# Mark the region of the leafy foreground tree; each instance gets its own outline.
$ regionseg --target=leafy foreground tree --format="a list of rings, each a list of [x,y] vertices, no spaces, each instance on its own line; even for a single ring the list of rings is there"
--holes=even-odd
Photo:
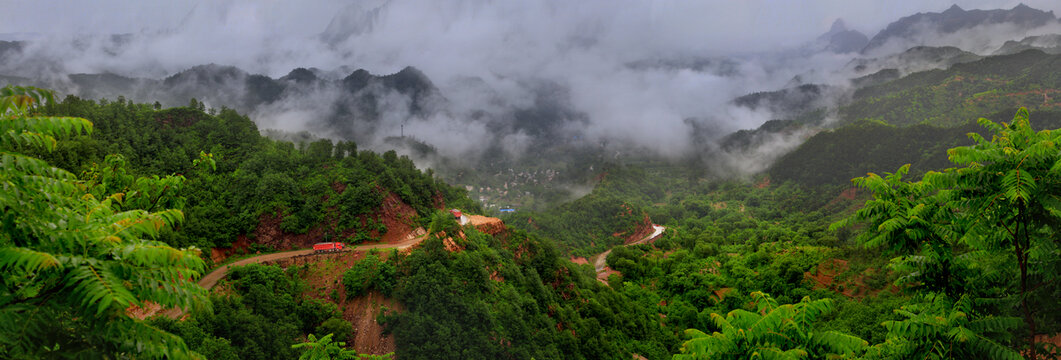
[[[682,347],[683,354],[674,355],[674,359],[798,359],[845,355],[849,356],[860,353],[869,343],[854,336],[835,331],[815,331],[814,324],[822,316],[832,311],[832,299],[811,300],[806,296],[800,303],[780,305],[766,293],[752,292],[752,297],[758,310],[754,312],[741,309],[734,310],[724,316],[716,313],[711,313],[711,321],[720,330],[709,335],[697,329],[689,329],[685,332],[690,338]]]
[[[309,334],[306,342],[298,344],[292,345],[292,348],[305,348],[306,350],[299,358],[299,360],[354,360],[358,359],[369,360],[391,360],[393,353],[382,355],[373,355],[359,354],[353,350],[345,349],[346,342],[332,342],[332,334],[325,335],[318,339],[313,334]]]
[[[957,301],[952,301],[948,296],[931,294],[916,303],[904,306],[895,312],[906,319],[895,321],[888,321],[882,324],[889,330],[886,341],[871,348],[867,353],[866,359],[966,359],[979,358],[1017,360],[1024,359],[1020,354],[994,341],[989,335],[996,337],[1005,337],[1010,330],[1020,327],[1020,319],[1013,317],[1004,318],[980,315],[975,312],[973,302],[969,297],[963,296]]]
[[[977,121],[993,133],[992,139],[988,140],[974,133],[969,136],[977,143],[972,146],[949,149],[948,154],[951,161],[965,167],[948,171],[936,180],[937,186],[954,189],[950,192],[951,200],[960,204],[966,210],[958,220],[969,225],[964,238],[966,244],[976,249],[993,252],[1008,251],[1014,255],[1018,272],[1018,296],[1022,313],[1028,332],[1027,338],[1031,359],[1038,358],[1034,336],[1039,334],[1037,319],[1043,314],[1051,314],[1046,323],[1056,327],[1058,295],[1058,276],[1061,270],[1061,238],[1057,235],[1061,222],[1061,131],[1043,130],[1037,132],[1031,128],[1028,110],[1021,107],[1010,124],[998,124],[983,118]]]
[[[29,87],[6,87],[0,91],[0,237],[0,358],[198,358],[180,338],[130,317],[126,310],[131,306],[143,306],[147,300],[167,307],[202,307],[206,305],[206,292],[193,281],[203,273],[204,265],[196,249],[174,249],[161,242],[144,239],[156,236],[163,227],[173,225],[184,218],[179,210],[150,211],[122,206],[140,203],[146,194],[136,189],[156,189],[179,185],[183,177],[141,178],[125,192],[98,191],[101,183],[81,181],[69,172],[52,166],[30,154],[56,149],[57,138],[92,132],[92,124],[83,118],[35,116],[36,107],[54,101],[51,91]],[[176,204],[175,191],[159,191],[149,204]]]
[[[998,124],[982,117],[978,122],[993,133],[990,141],[975,133],[969,135],[977,144],[948,150],[950,161],[965,167],[927,173],[921,182],[901,182],[909,164],[883,178],[874,174],[852,180],[857,186],[874,191],[874,199],[851,217],[832,225],[833,229],[859,221],[872,226],[861,238],[867,247],[887,246],[903,256],[894,260],[894,269],[903,273],[900,282],[930,299],[945,295],[951,300],[990,296],[1008,296],[1018,302],[1025,326],[1028,356],[1033,359],[1038,358],[1034,336],[1040,333],[1039,323],[1055,327],[1046,331],[1057,331],[1059,287],[1058,276],[1061,271],[1058,230],[1061,219],[1061,132],[1049,130],[1033,131],[1027,110],[1021,108],[1010,124]],[[990,340],[969,335],[970,327],[945,333],[949,340],[977,348],[982,352],[938,351],[914,351],[942,358],[962,358],[974,354],[996,358],[1020,357],[1015,350],[976,345],[977,339]],[[951,314],[971,314],[971,305],[956,309],[933,302],[913,307],[923,311],[938,311],[928,318],[950,319]],[[981,323],[984,333],[1002,333],[1010,328],[1012,318],[1000,317]],[[916,343],[925,333],[889,329],[890,342]],[[996,274],[1014,274],[1020,276],[1001,280],[1001,286],[994,286]],[[1002,265],[992,267],[986,259],[994,256]],[[911,254],[919,243],[921,248],[919,256]],[[1004,288],[985,294],[985,288]],[[900,314],[909,315],[908,310],[897,310]],[[966,252],[955,256],[956,248]],[[909,316],[915,324],[919,317]]]

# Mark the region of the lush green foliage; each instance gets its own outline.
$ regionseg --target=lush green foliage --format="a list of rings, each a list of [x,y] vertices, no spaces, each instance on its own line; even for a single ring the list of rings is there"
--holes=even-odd
[[[318,339],[313,334],[309,334],[306,342],[298,344],[292,345],[292,348],[305,348],[306,350],[299,358],[299,360],[344,360],[348,359],[353,360],[359,359],[370,360],[386,360],[391,359],[391,354],[381,356],[377,355],[369,355],[359,354],[355,351],[343,348],[346,342],[340,341],[332,341],[332,334],[324,335]]]
[[[811,300],[807,296],[800,303],[780,305],[767,294],[756,292],[751,294],[757,308],[756,312],[739,309],[733,310],[724,316],[716,313],[711,314],[711,322],[719,330],[709,335],[694,328],[686,331],[690,339],[683,344],[682,355],[676,355],[674,359],[697,359],[701,358],[720,359],[790,359],[821,358],[855,354],[868,344],[862,339],[835,331],[816,331],[815,324],[821,316],[832,311],[834,305],[830,299]]]
[[[3,224],[0,228],[0,339],[0,356],[7,358],[72,357],[84,358],[134,355],[143,358],[188,358],[196,356],[181,339],[128,316],[127,308],[153,302],[164,306],[187,308],[205,305],[205,291],[192,281],[201,275],[204,265],[195,249],[175,249],[154,239],[162,228],[174,225],[183,219],[181,211],[167,208],[181,203],[176,191],[165,191],[172,187],[179,188],[184,178],[177,176],[133,179],[129,177],[117,181],[82,181],[71,173],[27,154],[33,151],[49,151],[57,148],[57,137],[76,136],[92,131],[93,124],[82,118],[41,116],[36,110],[41,104],[51,101],[51,92],[34,88],[8,87],[0,90],[0,185],[0,212]],[[125,171],[118,158],[110,167],[114,174]]]
[[[645,218],[645,214],[619,198],[603,195],[590,195],[545,212],[535,213],[523,212],[507,217],[510,223],[515,224],[520,228],[527,229],[532,228],[572,249],[572,253],[585,256],[601,252],[623,242],[623,238],[612,234],[630,233]]]
[[[124,101],[86,101],[71,97],[29,115],[31,100],[40,103],[48,94],[18,88],[30,97],[6,97],[1,143],[4,190],[0,303],[5,344],[0,356],[40,357],[66,353],[149,357],[206,354],[213,358],[355,358],[342,344],[354,331],[329,302],[305,299],[305,281],[277,267],[250,266],[233,270],[211,298],[212,308],[193,309],[183,322],[158,318],[147,324],[125,318],[124,306],[146,299],[172,306],[203,302],[202,290],[173,287],[203,271],[197,256],[164,246],[224,247],[263,224],[330,240],[361,242],[385,231],[377,213],[381,203],[400,200],[417,210],[409,222],[429,228],[433,236],[409,254],[368,255],[342,274],[349,298],[375,289],[402,302],[402,310],[379,317],[394,335],[400,358],[629,358],[632,353],[656,360],[683,351],[676,358],[1019,358],[1034,334],[1060,331],[1059,183],[1058,132],[1033,131],[1023,110],[1009,124],[968,118],[1018,106],[1040,107],[1036,119],[1055,128],[1061,119],[1050,97],[1058,87],[1055,56],[1032,52],[984,60],[864,88],[840,112],[842,127],[818,133],[754,181],[705,178],[702,163],[621,161],[600,167],[603,149],[571,151],[577,145],[561,145],[544,151],[574,152],[567,163],[533,162],[535,172],[597,185],[589,195],[551,209],[547,206],[570,194],[496,159],[485,159],[480,169],[447,169],[493,189],[488,201],[513,201],[524,208],[504,219],[517,230],[490,237],[459,225],[439,207],[477,208],[464,191],[439,182],[431,171],[420,172],[408,157],[359,151],[353,142],[310,139],[295,144],[262,138],[251,120],[228,109],[215,111],[194,100],[185,108],[164,109]],[[592,256],[611,248],[606,264],[616,272],[605,285],[595,280],[593,267],[565,261],[568,256]],[[617,247],[628,234],[649,221],[667,226],[667,232],[652,244]],[[856,178],[857,191],[844,183],[853,176],[894,169],[896,173]],[[546,194],[537,201],[521,194],[525,189]],[[97,287],[81,268],[96,269]],[[95,125],[75,119],[50,116],[62,114],[91,119]],[[35,324],[28,333],[11,324]],[[77,233],[57,230],[49,224],[62,224]],[[955,163],[962,168],[934,172]]]
[[[342,343],[352,339],[354,330],[351,323],[341,318],[333,317],[326,320],[319,326],[316,328],[315,333],[322,334],[334,335],[336,341]]]
[[[912,169],[923,171],[943,169],[948,166],[946,149],[960,145],[966,145],[970,142],[963,136],[967,133],[981,130],[971,122],[952,128],[943,128],[927,125],[918,125],[907,127],[897,127],[870,121],[866,121],[819,133],[809,139],[797,149],[781,157],[768,171],[772,179],[780,181],[794,181],[805,185],[846,184],[852,178],[864,175],[868,172],[878,172],[895,169],[906,163],[913,164]]]
[[[189,320],[176,321],[161,317],[153,318],[157,325],[179,335],[195,350],[237,354],[239,359],[260,359],[293,358],[298,357],[299,351],[291,346],[297,343],[302,336],[316,332],[324,323],[338,315],[336,306],[319,300],[303,298],[302,293],[306,285],[293,271],[286,272],[277,266],[249,265],[230,269],[227,276],[226,292],[211,295],[212,310],[193,311]]]
[[[375,254],[369,254],[344,273],[342,283],[346,290],[347,296],[361,296],[366,292],[373,289],[381,291],[384,295],[389,296],[394,286],[396,271],[395,266],[387,262],[381,261],[379,256]]]
[[[103,158],[102,154],[121,153],[130,170],[120,176],[159,173],[176,173],[187,177],[184,191],[187,195],[186,220],[180,231],[163,233],[163,241],[180,246],[196,245],[205,248],[229,246],[238,236],[250,234],[264,220],[278,216],[280,229],[289,233],[303,233],[318,228],[325,238],[357,243],[386,231],[374,213],[386,196],[393,193],[424,217],[444,203],[474,211],[477,207],[466,198],[464,191],[447,185],[436,179],[431,171],[420,172],[408,157],[398,155],[393,151],[382,154],[358,150],[355,143],[322,139],[295,144],[264,138],[250,119],[229,109],[205,112],[198,108],[156,109],[146,104],[135,104],[120,98],[115,102],[82,100],[72,96],[43,110],[50,114],[69,114],[93,120],[96,125],[92,137],[60,146],[46,158],[73,170],[81,170],[106,178],[112,162]],[[201,171],[188,166],[204,150],[209,151],[217,165],[216,171]]]
[[[889,321],[882,323],[888,331],[887,341],[876,345],[867,352],[866,359],[877,359],[913,358],[922,359],[965,359],[974,358],[1005,359],[1024,359],[1020,354],[1000,344],[993,339],[1010,337],[1008,332],[1020,326],[1020,320],[1016,318],[1000,318],[976,313],[970,298],[964,296],[955,301],[945,296],[929,295],[912,304],[903,306],[894,312],[903,316],[903,320]]]
[[[292,345],[292,348],[307,348],[301,355],[298,360],[337,360],[358,359],[359,357],[356,351],[344,349],[345,342],[340,341],[332,342],[332,334],[324,335],[318,339],[311,333],[306,342]]]
[[[1056,309],[1058,252],[1056,228],[1061,216],[1057,194],[1061,188],[1061,152],[1058,148],[1059,135],[1050,130],[1036,131],[1031,129],[1027,110],[1020,108],[1011,124],[997,124],[984,118],[978,121],[992,132],[991,141],[976,133],[970,134],[976,145],[949,149],[950,160],[965,167],[948,169],[941,173],[929,172],[923,181],[909,183],[900,181],[908,166],[884,178],[874,174],[854,180],[855,184],[874,192],[874,199],[851,217],[837,223],[836,227],[849,225],[853,221],[864,221],[871,225],[870,231],[861,237],[867,246],[887,246],[902,256],[894,260],[893,268],[907,274],[899,279],[916,289],[927,293],[930,300],[946,295],[950,299],[1015,296],[1019,301],[1028,337],[1028,350],[1036,347],[1033,337],[1042,322],[1056,325],[1056,317],[1051,309]],[[986,339],[960,330],[933,331],[998,358],[1010,358],[1019,355]],[[941,300],[926,308],[951,314],[903,314],[910,318],[902,324],[925,324],[924,316],[953,321],[965,319],[972,310],[969,300],[958,300],[956,309],[938,304]],[[952,349],[909,350],[904,344],[898,353],[930,353],[942,358],[961,357],[961,351],[955,350],[957,355],[949,355]],[[1002,279],[1001,290],[984,289],[984,285],[999,283],[990,275],[1018,273],[1017,279]],[[923,333],[896,331],[906,328],[891,325],[889,336],[926,337]],[[1013,257],[994,262],[983,260],[1012,253]],[[1003,332],[1008,328],[980,328],[972,330]],[[1002,317],[985,324],[994,325],[1011,318]],[[1017,284],[1015,291],[1004,288],[1007,284]],[[1000,263],[1002,268],[992,267],[992,263]],[[1016,265],[1015,271],[1004,264]],[[957,250],[964,250],[964,254],[956,255]],[[938,326],[957,326],[943,323]]]
[[[886,83],[861,89],[855,92],[853,102],[840,107],[840,117],[848,121],[871,119],[882,120],[890,124],[906,126],[919,123],[940,126],[956,126],[981,116],[1005,109],[1020,107],[1028,107],[1034,110],[1055,108],[1058,104],[1051,99],[1061,87],[1061,77],[1056,70],[1061,62],[1061,55],[1049,55],[1037,50],[1032,50],[1010,55],[987,57],[978,61],[954,65],[950,69],[920,72]]]
[[[405,312],[393,315],[386,320],[388,327],[396,336],[397,356],[402,359],[587,358],[625,358],[634,353],[653,359],[667,358],[677,347],[677,338],[673,331],[660,326],[657,315],[635,298],[603,286],[581,267],[560,259],[558,251],[551,242],[530,237],[518,232],[498,238],[485,235],[470,228],[465,229],[466,239],[455,239],[464,250],[454,253],[446,250],[441,240],[432,237],[424,242],[421,248],[398,261],[399,281],[394,294],[406,307]]]

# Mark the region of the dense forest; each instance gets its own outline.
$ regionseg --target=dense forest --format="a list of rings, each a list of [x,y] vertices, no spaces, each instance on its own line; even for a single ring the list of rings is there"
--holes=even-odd
[[[328,358],[360,356],[343,346],[355,330],[343,318],[335,296],[311,296],[307,266],[249,265],[232,269],[220,290],[207,292],[190,281],[215,265],[197,249],[226,247],[273,215],[284,233],[298,234],[319,229],[319,237],[360,243],[384,233],[373,212],[390,193],[413,208],[429,235],[414,251],[371,253],[343,272],[345,298],[378,292],[403,304],[401,311],[381,311],[377,320],[394,336],[398,358],[616,358],[629,353],[648,358],[747,358],[752,356],[882,358],[1022,358],[1021,353],[1052,354],[1034,335],[1057,333],[1059,308],[1057,229],[1060,163],[1057,132],[1033,129],[1028,111],[1021,109],[1009,123],[981,119],[970,140],[944,151],[932,141],[906,142],[907,154],[922,154],[917,181],[908,180],[911,165],[854,179],[854,189],[838,180],[849,170],[790,176],[785,160],[757,179],[689,181],[695,174],[681,169],[610,165],[591,194],[547,212],[514,214],[505,219],[518,228],[491,235],[458,224],[440,208],[453,205],[476,211],[464,193],[415,168],[409,158],[357,150],[356,144],[323,140],[297,144],[261,138],[252,122],[231,110],[205,110],[199,104],[169,109],[118,101],[54,100],[44,89],[5,87],[3,281],[4,356],[12,358],[109,356],[243,358]],[[649,244],[622,246],[620,236],[647,219],[666,226],[666,233]],[[142,322],[130,317],[127,307],[148,302],[187,309],[181,320],[158,315]],[[596,280],[595,269],[566,259],[595,254],[612,247],[606,262],[615,272],[604,282]],[[896,133],[898,139],[926,132],[866,123],[836,132]],[[799,151],[810,151],[819,141],[833,147],[858,146],[857,137],[820,134]],[[878,168],[894,162],[867,154]],[[285,250],[259,245],[257,251]]]
[[[1040,357],[1055,353],[1051,344],[1036,341],[1034,334],[1051,334],[1059,331],[1058,238],[1058,132],[1032,129],[1028,111],[1021,109],[1011,121],[997,123],[984,118],[963,145],[940,150],[937,142],[927,141],[934,133],[957,131],[943,128],[899,128],[869,123],[819,134],[793,154],[803,153],[802,162],[822,158],[820,170],[791,175],[794,154],[779,162],[770,172],[750,181],[705,181],[690,183],[671,172],[647,172],[640,168],[615,167],[591,194],[550,214],[522,214],[512,225],[548,236],[559,230],[539,224],[539,218],[576,223],[582,227],[617,221],[624,217],[603,210],[611,199],[619,197],[669,230],[652,244],[614,247],[606,263],[621,275],[612,275],[610,286],[624,292],[634,291],[654,305],[666,325],[686,330],[682,352],[692,358],[752,358],[754,353],[771,353],[780,358],[823,358],[835,355],[865,358],[1020,358],[1034,347]],[[893,164],[886,156],[853,152],[868,143],[857,134],[869,131],[882,143],[910,148],[898,154],[923,154],[920,170],[901,164],[880,176],[873,173],[854,179],[854,188],[837,180],[852,170],[846,167],[827,168],[826,163],[855,167],[832,157],[843,156],[854,163],[881,169]],[[917,181],[908,180],[912,171],[918,171]],[[928,133],[922,142],[913,135]],[[583,208],[578,203],[602,204]]]
[[[532,158],[535,172],[500,172],[511,164],[498,161],[484,174],[468,168],[448,169],[471,179],[501,177],[482,184],[514,191],[500,199],[531,199],[523,190],[538,188],[546,195],[488,229],[465,219],[487,212],[465,189],[449,185],[432,170],[420,170],[409,156],[361,149],[354,142],[299,136],[264,136],[250,118],[229,108],[213,109],[194,99],[183,107],[54,96],[50,90],[12,86],[0,89],[0,348],[1,358],[432,359],[500,358],[647,359],[1045,359],[1061,357],[1055,334],[1061,333],[1061,130],[1061,114],[1055,107],[1057,57],[1034,50],[954,65],[860,88],[838,112],[843,121],[815,128],[803,143],[760,173],[734,178],[709,174],[695,161],[658,162],[649,158],[603,158],[603,149],[568,155],[569,168]],[[567,201],[568,192],[535,178],[557,176],[594,185],[587,195]],[[811,126],[824,109],[809,109],[795,120],[772,122],[764,132]],[[372,247],[336,254],[311,254],[307,248],[327,240]],[[306,250],[284,262],[238,265],[238,261]],[[196,284],[216,270],[225,276],[214,287]],[[381,329],[367,347],[361,342],[374,325]],[[562,143],[553,152],[573,150]]]
[[[5,177],[3,257],[3,357],[28,358],[64,356],[89,357],[135,354],[139,357],[271,358],[357,356],[341,346],[353,331],[336,309],[336,299],[308,297],[307,268],[252,265],[232,269],[220,290],[208,292],[190,282],[215,265],[203,249],[224,248],[275,216],[283,233],[297,234],[315,231],[316,239],[335,239],[357,244],[386,232],[374,217],[382,199],[392,194],[417,211],[409,222],[431,229],[431,234],[412,254],[385,253],[369,256],[344,273],[343,287],[351,294],[376,290],[403,303],[406,311],[379,318],[395,336],[398,358],[534,357],[609,357],[626,352],[664,359],[681,345],[676,332],[659,327],[656,314],[632,297],[595,282],[592,271],[563,260],[555,242],[512,230],[492,237],[461,226],[437,209],[450,206],[476,211],[464,193],[415,168],[409,158],[357,150],[356,144],[325,140],[296,144],[262,138],[251,121],[229,109],[207,110],[194,100],[188,107],[162,109],[153,105],[66,98],[57,102],[46,89],[5,87]],[[184,308],[188,316],[178,321],[161,315],[142,322],[131,317],[129,309],[150,304]],[[459,233],[459,252],[446,251],[442,236]],[[286,250],[256,243],[253,252]],[[62,212],[47,205],[70,203],[74,210]],[[49,227],[57,221],[67,222],[64,228]],[[309,244],[282,244],[301,248]]]

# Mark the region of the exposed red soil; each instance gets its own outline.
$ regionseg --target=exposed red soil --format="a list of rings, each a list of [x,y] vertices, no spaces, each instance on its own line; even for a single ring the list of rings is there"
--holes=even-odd
[[[1036,89],[1027,91],[1001,94],[986,94],[981,96],[969,98],[965,100],[965,104],[972,104],[989,100],[1007,99],[1012,100],[1021,106],[1030,107],[1040,106],[1041,107],[1054,107],[1058,105],[1057,101],[1053,103],[1050,94],[1058,94],[1061,90],[1055,89]],[[1026,102],[1020,100],[1030,99],[1032,98],[1036,99],[1035,102]],[[1037,98],[1042,95],[1042,102],[1037,105]]]
[[[348,185],[341,182],[334,182],[331,184],[331,188],[338,194],[340,194],[344,192],[347,186]]]
[[[839,205],[843,206],[847,206],[851,205],[853,200],[857,199],[862,193],[855,187],[851,187],[844,190],[828,203],[825,206],[825,208],[834,208]],[[842,205],[847,204],[849,205]]]
[[[597,280],[602,282],[608,285],[608,278],[614,274],[622,277],[622,273],[611,268],[605,265],[602,270],[597,273]]]
[[[413,229],[414,221],[417,216],[415,209],[405,203],[395,193],[390,193],[383,201],[379,209],[374,213],[375,217],[383,219],[383,224],[387,227],[387,231],[382,237],[381,242],[386,243],[397,243],[405,240],[407,236]]]
[[[574,263],[584,265],[589,264],[589,262],[587,258],[583,257],[571,257],[570,260]]]
[[[597,279],[603,283],[607,284],[608,277],[613,274],[622,275],[620,272],[613,269],[606,265],[606,259],[612,250],[610,249],[602,253],[591,257],[588,261],[593,264],[597,275]],[[627,241],[623,246],[627,245],[649,243],[654,242],[663,232],[666,228],[651,223],[650,219],[646,216],[645,218],[648,222],[649,231],[633,241]],[[657,228],[659,231],[657,234]]]
[[[136,319],[143,320],[157,313],[161,310],[161,305],[150,301],[145,301],[142,307],[131,305],[125,309],[127,315],[131,317]]]
[[[1059,349],[1061,349],[1061,333],[1056,333],[1052,335],[1035,335],[1035,342],[1040,343],[1048,343],[1053,345]],[[1057,353],[1056,351],[1049,354],[1051,355],[1056,355]]]
[[[498,218],[481,216],[479,215],[465,215],[468,219],[468,223],[473,225],[478,231],[492,235],[496,235],[506,230],[506,228],[502,220]]]
[[[841,198],[849,200],[853,200],[856,198],[857,194],[858,193],[857,188],[852,187],[852,188],[845,189],[839,196]]]
[[[727,288],[721,288],[713,291],[713,295],[714,295],[717,302],[721,303],[724,299],[726,295],[733,291],[733,288]]]
[[[281,267],[313,263],[332,258],[345,256],[351,253],[358,253],[374,249],[396,249],[407,253],[424,239],[425,230],[418,228],[406,235],[406,239],[399,242],[388,244],[379,243],[375,244],[366,244],[357,245],[345,252],[330,254],[315,254],[313,249],[307,249],[266,254],[240,260],[217,268],[205,275],[198,281],[199,285],[207,289],[211,289],[227,274],[227,270],[232,267],[256,263],[281,265]],[[127,311],[141,314],[145,318],[156,314],[160,309],[153,310],[145,305],[145,309],[130,307]],[[183,313],[178,309],[168,309],[163,312],[170,318],[178,318]]]
[[[376,316],[386,307],[386,312],[400,312],[404,310],[397,301],[391,298],[386,298],[377,291],[371,291],[365,296],[358,297],[344,302],[342,307],[343,317],[354,325],[355,333],[353,347],[358,353],[380,355],[396,351],[395,341],[393,334],[383,335],[383,326],[376,321]]]
[[[215,264],[220,263],[232,255],[245,252],[250,245],[249,239],[242,236],[232,243],[232,246],[225,248],[215,248],[211,249],[211,259]]]
[[[311,247],[315,243],[320,242],[324,234],[324,229],[335,227],[335,219],[326,219],[323,223],[313,227],[303,234],[294,234],[283,231],[280,227],[283,217],[283,213],[279,211],[261,215],[259,224],[250,237],[241,234],[230,248],[216,248],[211,251],[211,258],[215,263],[219,263],[247,248],[252,244],[264,244],[278,250],[287,250]],[[406,241],[413,228],[417,214],[415,210],[394,193],[388,193],[377,210],[370,214],[361,216],[362,225],[366,224],[373,219],[377,219],[386,226],[387,232],[381,235],[373,231],[369,232],[372,237],[380,239],[379,243],[394,244]],[[345,229],[339,232],[343,238],[351,238],[356,234],[356,229]],[[338,192],[345,190],[344,184],[332,184],[333,188]]]
[[[880,270],[871,268],[867,269],[861,273],[854,275],[842,280],[837,279],[837,276],[848,271],[849,267],[848,261],[840,259],[831,259],[819,264],[814,274],[811,272],[805,272],[805,278],[813,282],[815,289],[825,289],[834,291],[850,298],[856,298],[860,299],[869,296],[874,296],[884,289],[873,289],[866,285],[864,280],[875,272]],[[892,285],[886,288],[896,293],[899,289]]]
[[[305,234],[298,234],[288,233],[281,230],[280,225],[283,219],[283,214],[279,211],[272,213],[266,213],[261,215],[259,219],[259,224],[253,233],[253,237],[249,238],[245,235],[240,235],[237,240],[239,242],[253,243],[267,245],[278,250],[286,250],[310,247],[314,243],[319,242],[323,235],[323,230],[321,226],[316,226],[309,229]]]
[[[437,209],[443,209],[447,208],[445,203],[444,198],[441,193],[442,192],[437,192],[432,198],[433,202],[433,206]]]
[[[652,222],[648,215],[644,215],[643,219],[639,222],[634,230],[624,237],[624,245],[628,245],[639,241],[652,234],[654,231],[653,223]]]
[[[390,311],[401,311],[402,307],[396,300],[384,297],[380,292],[373,290],[362,296],[349,298],[341,281],[344,272],[365,257],[365,252],[358,251],[298,258],[284,259],[286,266],[309,264],[309,269],[302,276],[310,284],[302,296],[316,298],[338,305],[343,319],[351,323],[354,328],[353,339],[346,344],[360,353],[380,355],[396,351],[393,335],[383,335],[383,327],[375,319],[385,306]],[[334,290],[338,295],[338,302],[330,296]],[[381,256],[388,256],[384,252]]]
[[[467,220],[466,225],[471,225],[481,232],[492,235],[497,235],[507,231],[503,221],[497,218],[474,215],[463,215]],[[442,240],[444,246],[448,252],[459,252],[465,249],[464,240],[466,236],[463,230],[459,230],[451,236],[445,232],[440,232],[433,235]],[[405,251],[410,252],[417,247],[410,247]],[[519,258],[519,253],[517,252],[515,257]]]
[[[769,187],[771,183],[769,176],[765,176],[760,182],[755,185],[756,188],[761,189]]]
[[[455,241],[453,237],[443,237],[443,244],[447,251],[453,253],[462,252],[465,248],[464,246]],[[458,235],[458,239],[465,239],[465,235],[461,231]],[[446,235],[443,232],[442,235]]]

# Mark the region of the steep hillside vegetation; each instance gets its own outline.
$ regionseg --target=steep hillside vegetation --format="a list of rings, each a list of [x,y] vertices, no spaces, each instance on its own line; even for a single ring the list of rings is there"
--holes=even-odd
[[[661,360],[678,351],[680,329],[660,325],[658,312],[631,293],[623,293],[597,282],[591,268],[565,261],[553,240],[507,230],[496,221],[485,226],[494,234],[480,233],[473,224],[462,229],[449,214],[435,209],[454,206],[474,212],[476,207],[459,191],[416,169],[408,158],[357,150],[355,144],[323,140],[299,145],[262,138],[247,118],[229,109],[205,112],[194,102],[191,107],[164,109],[122,100],[94,102],[70,97],[42,109],[45,113],[80,115],[98,124],[93,134],[61,142],[56,151],[41,151],[39,155],[78,173],[82,181],[93,183],[107,191],[123,191],[118,185],[155,172],[167,172],[184,181],[154,188],[146,196],[126,195],[130,199],[147,199],[144,206],[184,209],[185,221],[174,228],[165,227],[158,239],[176,246],[227,247],[236,239],[260,232],[262,226],[276,226],[297,241],[270,244],[278,248],[306,246],[308,242],[331,239],[352,242],[378,239],[385,234],[378,216],[396,202],[412,211],[400,211],[409,223],[429,228],[432,235],[418,248],[399,253],[357,255],[340,266],[332,265],[326,277],[335,283],[323,283],[314,257],[279,265],[235,267],[209,294],[207,306],[186,309],[186,316],[175,321],[159,315],[142,324],[178,335],[184,342],[171,339],[171,346],[221,359],[295,357],[306,347],[291,347],[307,339],[311,342],[353,340],[356,333],[345,312],[358,304],[365,289],[395,307],[361,306],[372,313],[357,318],[373,323],[378,319],[393,337],[400,358],[606,358],[638,356]],[[195,159],[210,159],[216,168],[187,166]],[[250,238],[250,250],[269,250],[260,238]],[[155,194],[167,194],[165,203],[152,203]],[[134,312],[150,303],[136,302],[126,312]],[[57,355],[67,350],[44,349],[44,354]],[[369,343],[364,349],[388,349]]]
[[[92,136],[65,143],[56,151],[45,155],[52,162],[104,182],[111,176],[127,176],[110,172],[126,162],[132,175],[153,174],[180,174],[189,180],[183,192],[189,198],[184,210],[188,219],[179,231],[165,233],[162,238],[177,246],[194,245],[205,249],[228,247],[241,236],[255,237],[264,226],[278,233],[268,246],[279,249],[307,246],[318,241],[332,239],[356,243],[381,237],[389,231],[384,223],[399,220],[414,226],[419,217],[446,205],[476,209],[461,190],[447,185],[434,178],[433,173],[419,171],[410,159],[388,152],[381,155],[370,151],[358,151],[356,143],[321,140],[297,144],[270,140],[259,135],[256,126],[247,117],[228,109],[206,111],[196,102],[189,107],[163,109],[119,100],[96,102],[70,97],[45,109],[46,113],[80,116],[94,122],[98,130]],[[416,211],[408,219],[394,219],[383,212],[388,198],[398,199]],[[188,165],[202,151],[209,152],[218,165],[216,171],[191,170]]]
[[[988,57],[972,62],[957,64],[945,70],[934,70],[917,73],[889,82],[856,90],[852,103],[839,107],[841,121],[850,122],[866,119],[882,120],[890,124],[902,126],[917,124],[925,124],[950,127],[965,124],[977,117],[995,113],[1003,109],[1026,107],[1032,110],[1053,110],[1061,106],[1057,99],[1061,92],[1061,77],[1056,70],[1061,64],[1061,55],[1050,55],[1038,50],[1029,50],[1017,54]]]

